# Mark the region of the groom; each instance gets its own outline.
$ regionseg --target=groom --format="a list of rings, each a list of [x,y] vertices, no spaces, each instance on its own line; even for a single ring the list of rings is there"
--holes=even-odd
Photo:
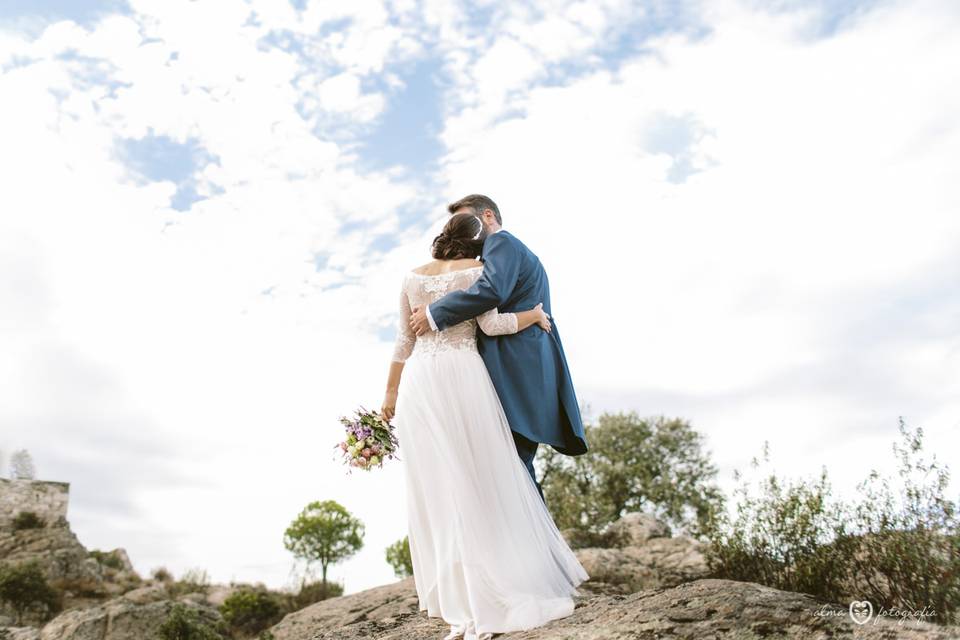
[[[496,307],[502,313],[531,309],[540,303],[551,318],[552,331],[548,333],[535,324],[514,335],[488,336],[478,331],[478,348],[499,397],[512,432],[517,451],[543,498],[543,491],[536,477],[533,462],[539,442],[548,444],[562,454],[579,455],[588,451],[583,426],[564,352],[551,311],[548,277],[540,261],[519,239],[501,228],[502,221],[498,206],[488,197],[476,194],[467,196],[447,206],[450,213],[470,213],[480,218],[487,234],[482,251],[483,270],[479,279],[468,289],[451,292],[428,306],[413,308],[410,326],[418,336],[452,326]]]

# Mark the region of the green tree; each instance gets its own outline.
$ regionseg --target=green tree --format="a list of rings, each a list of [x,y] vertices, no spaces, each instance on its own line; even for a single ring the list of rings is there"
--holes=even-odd
[[[645,511],[653,514],[675,528],[683,528],[695,535],[702,524],[724,499],[715,483],[716,469],[703,449],[703,437],[684,420],[662,417],[642,418],[632,413],[602,414],[595,425],[585,424],[585,434],[591,450],[580,457],[561,456],[548,447],[540,458],[541,482],[550,509],[559,527],[596,532],[630,511]]]
[[[413,575],[413,569],[408,535],[386,548],[386,561],[390,564],[398,578],[405,578]]]
[[[307,505],[285,531],[284,545],[296,558],[304,560],[308,565],[313,562],[320,562],[322,570],[322,584],[326,589],[328,567],[350,557],[362,548],[365,528],[361,521],[351,515],[343,506],[332,500],[313,502]]]
[[[0,601],[10,606],[16,615],[18,625],[22,623],[24,614],[32,610],[37,610],[46,616],[60,609],[60,602],[58,594],[48,583],[39,562],[33,561],[14,565],[0,566]]]

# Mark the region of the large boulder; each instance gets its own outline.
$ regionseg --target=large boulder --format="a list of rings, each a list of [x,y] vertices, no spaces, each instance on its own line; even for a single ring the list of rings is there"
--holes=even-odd
[[[0,529],[0,562],[8,564],[19,564],[34,561],[38,562],[50,584],[63,594],[65,607],[81,607],[100,603],[133,589],[142,582],[124,549],[115,549],[107,552],[89,551],[81,544],[66,522],[61,520],[58,524],[19,530]]]
[[[40,637],[38,629],[31,627],[6,627],[0,626],[0,640],[39,640]]]
[[[296,640],[312,638],[320,629],[337,629],[370,620],[406,620],[418,612],[418,601],[412,577],[398,582],[366,590],[355,594],[326,599],[288,615],[270,630],[277,640]]]
[[[40,632],[39,640],[143,640],[154,637],[157,630],[163,623],[177,602],[166,600],[138,604],[124,598],[119,598],[97,606],[66,611],[47,623]],[[211,624],[217,624],[220,619],[219,613],[213,608],[187,601],[180,601],[183,605],[198,612],[200,619]]]
[[[670,527],[649,514],[636,512],[628,514],[611,524],[601,536],[615,546],[611,548],[590,547],[578,549],[575,553],[591,578],[589,584],[592,591],[605,593],[630,593],[644,589],[675,586],[682,583],[710,576],[703,550],[703,544],[688,536],[671,537]]]
[[[36,560],[41,564],[49,580],[54,581],[59,580],[98,583],[102,581],[102,571],[96,559],[91,557],[87,550],[79,541],[69,527],[65,526],[47,526],[39,528],[0,532],[0,561],[14,564]]]
[[[593,539],[617,546],[579,549],[575,552],[591,578],[582,585],[573,615],[534,629],[497,636],[506,640],[621,640],[647,638],[665,640],[752,640],[762,638],[789,640],[820,640],[844,638],[875,640],[944,640],[960,637],[960,629],[924,623],[898,624],[897,619],[877,618],[858,626],[850,616],[846,605],[824,603],[809,595],[783,591],[753,583],[710,578],[701,543],[687,536],[671,536],[670,528],[649,514],[633,513],[625,516]],[[412,577],[402,581],[353,594],[325,600],[288,615],[270,630],[277,640],[435,640],[446,634],[449,625],[420,611]]]
[[[142,605],[169,599],[170,595],[166,584],[162,583],[153,583],[128,591],[121,596],[121,599],[135,604]]]
[[[595,548],[579,549],[575,553],[589,575],[592,590],[605,593],[630,593],[644,589],[674,586],[700,578],[709,577],[709,573],[700,543],[690,538],[654,538],[642,546],[633,546],[616,549],[603,549]]]
[[[783,591],[753,583],[714,579],[702,579],[667,588],[648,589],[627,595],[608,595],[585,592],[578,600],[573,614],[535,629],[499,635],[497,640],[623,640],[647,638],[665,640],[748,640],[764,638],[783,640],[835,640],[841,638],[869,640],[948,640],[960,638],[960,628],[910,622],[902,625],[890,618],[875,618],[862,626],[855,623],[842,605],[828,605],[808,595]],[[277,640],[436,640],[446,633],[448,625],[419,611],[412,579],[321,602],[288,616],[270,630]]]

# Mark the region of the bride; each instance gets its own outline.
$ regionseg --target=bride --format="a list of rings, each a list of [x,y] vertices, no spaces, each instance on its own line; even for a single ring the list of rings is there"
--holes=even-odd
[[[469,213],[454,213],[432,245],[433,261],[404,275],[397,337],[382,412],[388,419],[395,418],[402,449],[406,478],[409,544],[420,611],[445,620],[452,627],[445,639],[485,640],[494,634],[532,628],[571,614],[578,585],[589,577],[559,532],[518,452],[501,404],[478,349],[475,335],[477,327],[488,335],[510,334],[526,330],[550,330],[550,322],[541,305],[519,313],[498,313],[497,308],[447,329],[417,337],[407,324],[413,307],[433,302],[449,291],[468,288],[481,274],[483,264],[478,261],[485,234],[481,219]]]

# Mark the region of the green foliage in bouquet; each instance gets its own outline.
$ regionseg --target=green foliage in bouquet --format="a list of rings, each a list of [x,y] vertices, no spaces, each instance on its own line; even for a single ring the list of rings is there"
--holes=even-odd
[[[378,411],[369,411],[361,407],[353,417],[341,417],[340,421],[345,426],[346,438],[336,446],[341,449],[344,462],[351,467],[368,470],[374,467],[382,467],[384,460],[396,458],[396,452],[399,446],[394,427]]]

